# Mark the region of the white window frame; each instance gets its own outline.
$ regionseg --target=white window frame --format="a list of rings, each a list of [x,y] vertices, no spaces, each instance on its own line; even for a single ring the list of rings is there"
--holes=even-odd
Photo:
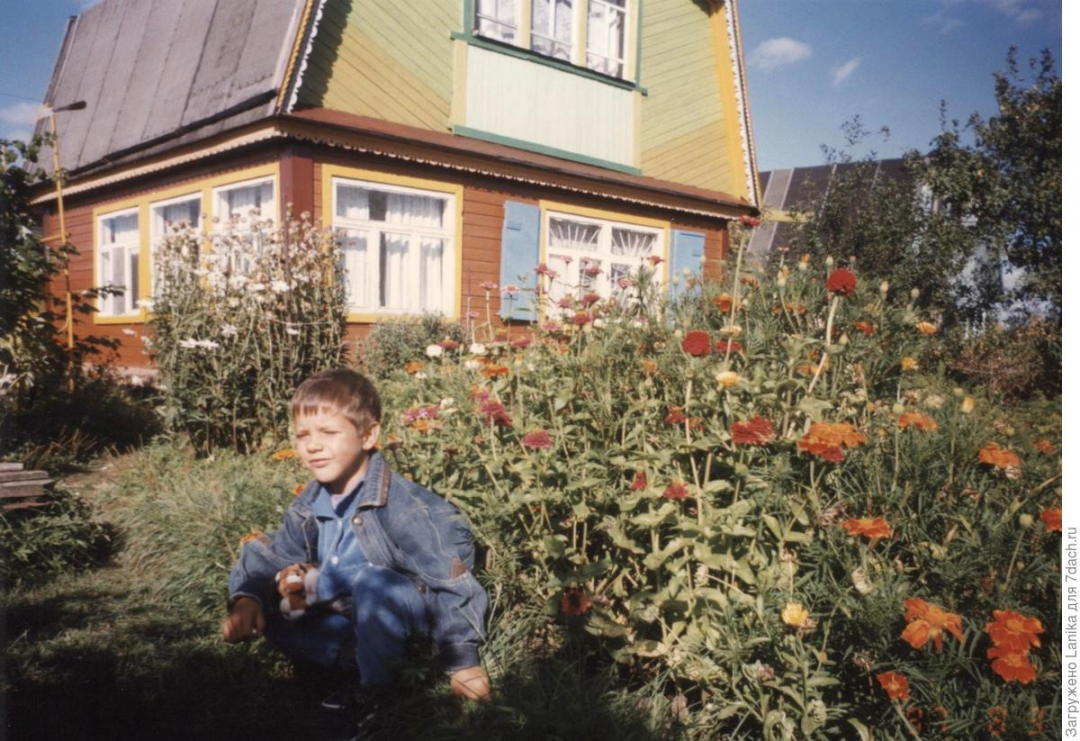
[[[198,191],[193,192],[171,198],[149,202],[150,238],[150,295],[154,296],[157,283],[157,254],[160,244],[167,234],[169,224],[163,223],[163,219],[159,217],[159,210],[187,202],[196,202],[198,210],[194,223],[189,225],[197,231],[201,231],[204,216],[203,211],[203,200],[202,193]]]
[[[351,240],[362,237],[366,240],[365,256],[360,256],[359,275],[350,275],[346,268],[346,290],[349,313],[362,315],[381,314],[411,315],[429,312],[452,316],[455,310],[458,248],[457,225],[457,197],[451,192],[404,186],[336,175],[331,178],[332,198],[332,227],[341,240],[346,266],[350,260]],[[402,224],[343,216],[339,216],[339,195],[342,187],[359,188],[383,193],[439,199],[444,202],[441,227]],[[405,257],[406,263],[405,274],[417,277],[406,286],[407,294],[403,306],[384,306],[380,288],[383,272],[381,243],[384,233],[408,234],[409,247]],[[442,239],[443,243],[440,282],[441,300],[432,302],[419,293],[423,267],[420,241],[424,238]]]
[[[140,263],[143,257],[141,253],[141,229],[139,207],[133,207],[98,215],[96,226],[98,238],[96,259],[98,274],[98,284],[103,287],[110,286],[124,288],[123,294],[103,296],[99,299],[98,314],[103,317],[120,317],[138,314]],[[116,242],[106,242],[106,223],[112,220],[135,216],[135,228],[128,237]],[[113,267],[116,258],[122,261],[122,279],[120,283],[114,282],[115,271]],[[131,264],[133,255],[135,259],[135,265]]]
[[[554,26],[544,29],[533,28],[533,11],[538,3],[550,3],[553,12],[559,0],[510,0],[513,6],[513,23],[499,15],[499,0],[491,0],[494,13],[480,0],[474,0],[472,27],[472,36],[515,46],[547,58],[585,68],[606,76],[626,80],[633,79],[633,71],[629,68],[630,44],[636,42],[637,30],[629,28],[633,17],[631,6],[641,0],[570,0],[572,17],[569,61],[535,47],[534,38],[539,38],[552,45],[568,43],[554,39]],[[594,22],[611,23],[616,19],[621,19],[622,38],[618,49],[612,50],[606,42],[603,49],[590,46]],[[608,42],[612,39],[609,34],[597,34]],[[555,12],[549,16],[552,25],[555,20]],[[507,37],[512,35],[514,40],[510,42]]]
[[[603,299],[623,297],[627,289],[618,285],[618,277],[636,278],[639,268],[649,268],[653,274],[652,280],[659,287],[663,286],[662,273],[648,258],[656,258],[655,263],[663,259],[666,253],[667,229],[628,221],[589,216],[547,208],[544,213],[545,265],[559,275],[552,281],[550,297],[555,303],[565,296],[578,299],[590,292],[597,294]],[[595,251],[582,250],[556,245],[552,233],[553,220],[567,220],[589,227],[598,227],[597,246]],[[656,237],[647,255],[631,256],[615,254],[613,231],[623,229]],[[615,275],[615,265],[628,265],[628,273]],[[591,277],[586,271],[591,266],[600,267],[600,274]],[[568,263],[563,257],[572,258]]]

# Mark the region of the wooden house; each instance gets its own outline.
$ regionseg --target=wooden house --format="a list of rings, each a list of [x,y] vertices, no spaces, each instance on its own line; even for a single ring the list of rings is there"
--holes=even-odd
[[[351,334],[360,335],[380,318],[436,312],[455,319],[484,298],[483,283],[506,285],[544,263],[557,263],[567,286],[589,279],[592,290],[607,296],[635,261],[661,260],[658,281],[711,268],[725,254],[729,221],[758,212],[756,170],[735,0],[183,0],[104,0],[69,22],[45,100],[55,113],[63,169],[69,171],[63,197],[68,240],[80,251],[69,270],[72,291],[110,284],[125,288],[123,296],[104,298],[79,331],[114,337],[121,342],[120,364],[137,369],[149,363],[131,332],[147,319],[154,245],[166,224],[185,218],[212,230],[214,219],[248,206],[275,218],[307,211],[344,236]],[[37,198],[47,238],[60,232],[56,192],[44,188]]]

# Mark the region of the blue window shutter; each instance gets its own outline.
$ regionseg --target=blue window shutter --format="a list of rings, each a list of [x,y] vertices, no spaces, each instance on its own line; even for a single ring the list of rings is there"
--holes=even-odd
[[[523,290],[513,299],[503,295],[500,315],[505,319],[537,321],[536,296],[530,289],[535,289],[537,278],[534,268],[540,263],[540,210],[538,206],[507,200],[505,204],[501,251],[500,285],[516,284]]]
[[[672,230],[672,247],[670,252],[669,275],[669,283],[670,297],[673,301],[686,290],[686,269],[693,275],[700,277],[702,269],[702,258],[704,254],[705,240],[705,233]],[[679,276],[679,280],[676,286],[674,276]]]

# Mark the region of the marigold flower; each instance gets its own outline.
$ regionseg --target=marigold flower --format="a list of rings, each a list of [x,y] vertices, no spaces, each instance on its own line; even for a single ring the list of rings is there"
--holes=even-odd
[[[732,442],[736,444],[763,446],[772,442],[774,438],[774,428],[770,420],[757,415],[750,420],[732,423],[731,430]]]
[[[1037,647],[1041,645],[1037,635],[1046,631],[1040,620],[1034,617],[1029,617],[1015,611],[1001,610],[993,610],[994,620],[986,625],[986,631],[995,645],[1001,647],[1007,647],[1017,650],[1026,651],[1033,646]]]
[[[659,367],[657,361],[647,359],[641,361],[641,367],[644,374],[649,375],[656,373]]]
[[[962,400],[960,411],[964,414],[971,414],[974,409],[975,405],[975,401],[973,397],[967,396]]]
[[[667,424],[680,424],[686,421],[687,419],[681,407],[670,407],[669,412],[664,421]]]
[[[297,483],[291,491],[294,496],[299,496],[303,491],[306,486],[306,483]]]
[[[1040,518],[1043,522],[1048,532],[1062,532],[1062,525],[1061,521],[1062,515],[1062,508],[1058,507],[1045,510],[1040,513]]]
[[[934,334],[938,331],[938,327],[932,323],[923,321],[916,323],[915,327],[921,334],[928,335]]]
[[[1008,714],[1006,708],[999,706],[993,706],[988,711],[988,723],[986,727],[988,732],[993,736],[1001,736],[1007,729],[1007,722]]]
[[[885,519],[877,517],[875,518],[855,518],[846,520],[840,523],[840,527],[846,531],[850,536],[862,536],[873,539],[891,536],[892,532],[891,527]]]
[[[522,439],[522,443],[524,447],[535,450],[540,449],[544,449],[552,447],[553,441],[551,435],[544,429],[537,428],[525,434]]]
[[[911,372],[919,370],[919,366],[918,362],[915,358],[908,356],[904,356],[900,362],[901,370],[907,372]]]
[[[715,375],[715,379],[722,388],[730,388],[736,385],[739,380],[739,374],[734,371],[726,370],[728,371],[721,371]]]
[[[1043,439],[1036,442],[1034,446],[1038,452],[1050,455],[1055,453],[1056,451],[1053,445],[1047,440]]]
[[[413,361],[406,364],[405,367],[406,372],[412,375],[417,373],[423,370],[426,365],[422,362],[417,361]]]
[[[757,278],[752,276],[742,276],[739,280],[740,284],[747,286],[751,288],[757,288],[760,284]]]
[[[888,695],[891,701],[904,701],[909,699],[909,686],[905,676],[895,672],[884,672],[876,674],[876,679]]]
[[[809,612],[801,603],[795,602],[788,602],[781,612],[781,619],[783,623],[798,630],[806,629],[812,627],[812,623]]]
[[[708,333],[700,330],[691,330],[682,341],[681,346],[683,352],[695,357],[701,357],[709,355],[712,350],[712,344]]]
[[[826,290],[836,295],[846,297],[850,296],[854,293],[857,283],[855,275],[850,271],[844,268],[839,268],[831,273],[828,277],[826,283]]]
[[[509,367],[491,363],[490,363],[483,366],[480,371],[482,375],[490,379],[494,379],[500,377],[509,375],[510,371]]]
[[[285,449],[274,452],[271,457],[273,461],[283,461],[297,458],[297,453],[295,450],[290,448],[291,449]]]
[[[730,312],[734,298],[729,294],[725,293],[717,296],[712,299],[714,304],[722,313],[726,313]]]
[[[1004,469],[1010,467],[1019,468],[1021,463],[1017,455],[1013,452],[1007,449],[1002,448],[995,442],[991,442],[984,446],[979,453],[979,459],[981,463]]]
[[[403,447],[403,443],[399,436],[393,433],[387,434],[386,442],[381,446],[383,450],[390,451],[398,450]]]
[[[647,485],[646,475],[644,471],[635,471],[633,479],[629,487],[631,491],[640,491],[645,489]]]
[[[910,644],[913,648],[920,649],[931,639],[933,639],[936,652],[940,652],[943,639],[943,631],[948,631],[958,640],[963,641],[962,624],[960,616],[955,613],[948,612],[938,606],[930,604],[919,598],[909,598],[904,601],[905,611],[904,618],[910,622],[903,632],[901,638]]]
[[[565,589],[560,602],[560,609],[562,613],[567,616],[580,616],[585,614],[591,608],[591,602],[584,590],[578,587],[569,587]]]
[[[865,321],[857,321],[853,323],[853,327],[861,332],[867,337],[872,336],[875,332],[873,325]]]
[[[994,672],[1007,682],[1016,681],[1022,684],[1028,684],[1034,681],[1036,677],[1035,667],[1031,663],[1027,651],[1018,650],[1008,646],[995,646],[987,649],[987,657],[992,660],[991,667]]]
[[[929,416],[918,412],[905,412],[900,415],[898,422],[898,426],[902,429],[908,428],[909,426],[921,431],[935,431],[939,428],[935,419]]]
[[[682,500],[687,498],[689,492],[683,481],[676,480],[674,481],[666,487],[662,494],[663,498],[677,500]]]
[[[826,422],[813,423],[807,433],[801,437],[797,443],[797,449],[818,456],[829,462],[840,462],[843,458],[843,446],[850,448],[864,444],[866,440],[865,436],[857,431],[851,424],[843,422],[830,423]]]

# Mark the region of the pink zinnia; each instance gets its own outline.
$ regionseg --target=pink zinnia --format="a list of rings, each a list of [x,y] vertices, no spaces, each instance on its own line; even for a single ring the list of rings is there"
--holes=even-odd
[[[663,497],[668,499],[681,500],[687,498],[689,492],[685,485],[682,481],[674,481],[666,488],[662,494]]]
[[[644,490],[647,485],[646,475],[644,471],[636,471],[633,480],[630,485],[630,491],[637,491]]]
[[[523,436],[522,443],[526,448],[533,449],[543,449],[550,448],[553,443],[551,436],[545,429],[534,429]]]

